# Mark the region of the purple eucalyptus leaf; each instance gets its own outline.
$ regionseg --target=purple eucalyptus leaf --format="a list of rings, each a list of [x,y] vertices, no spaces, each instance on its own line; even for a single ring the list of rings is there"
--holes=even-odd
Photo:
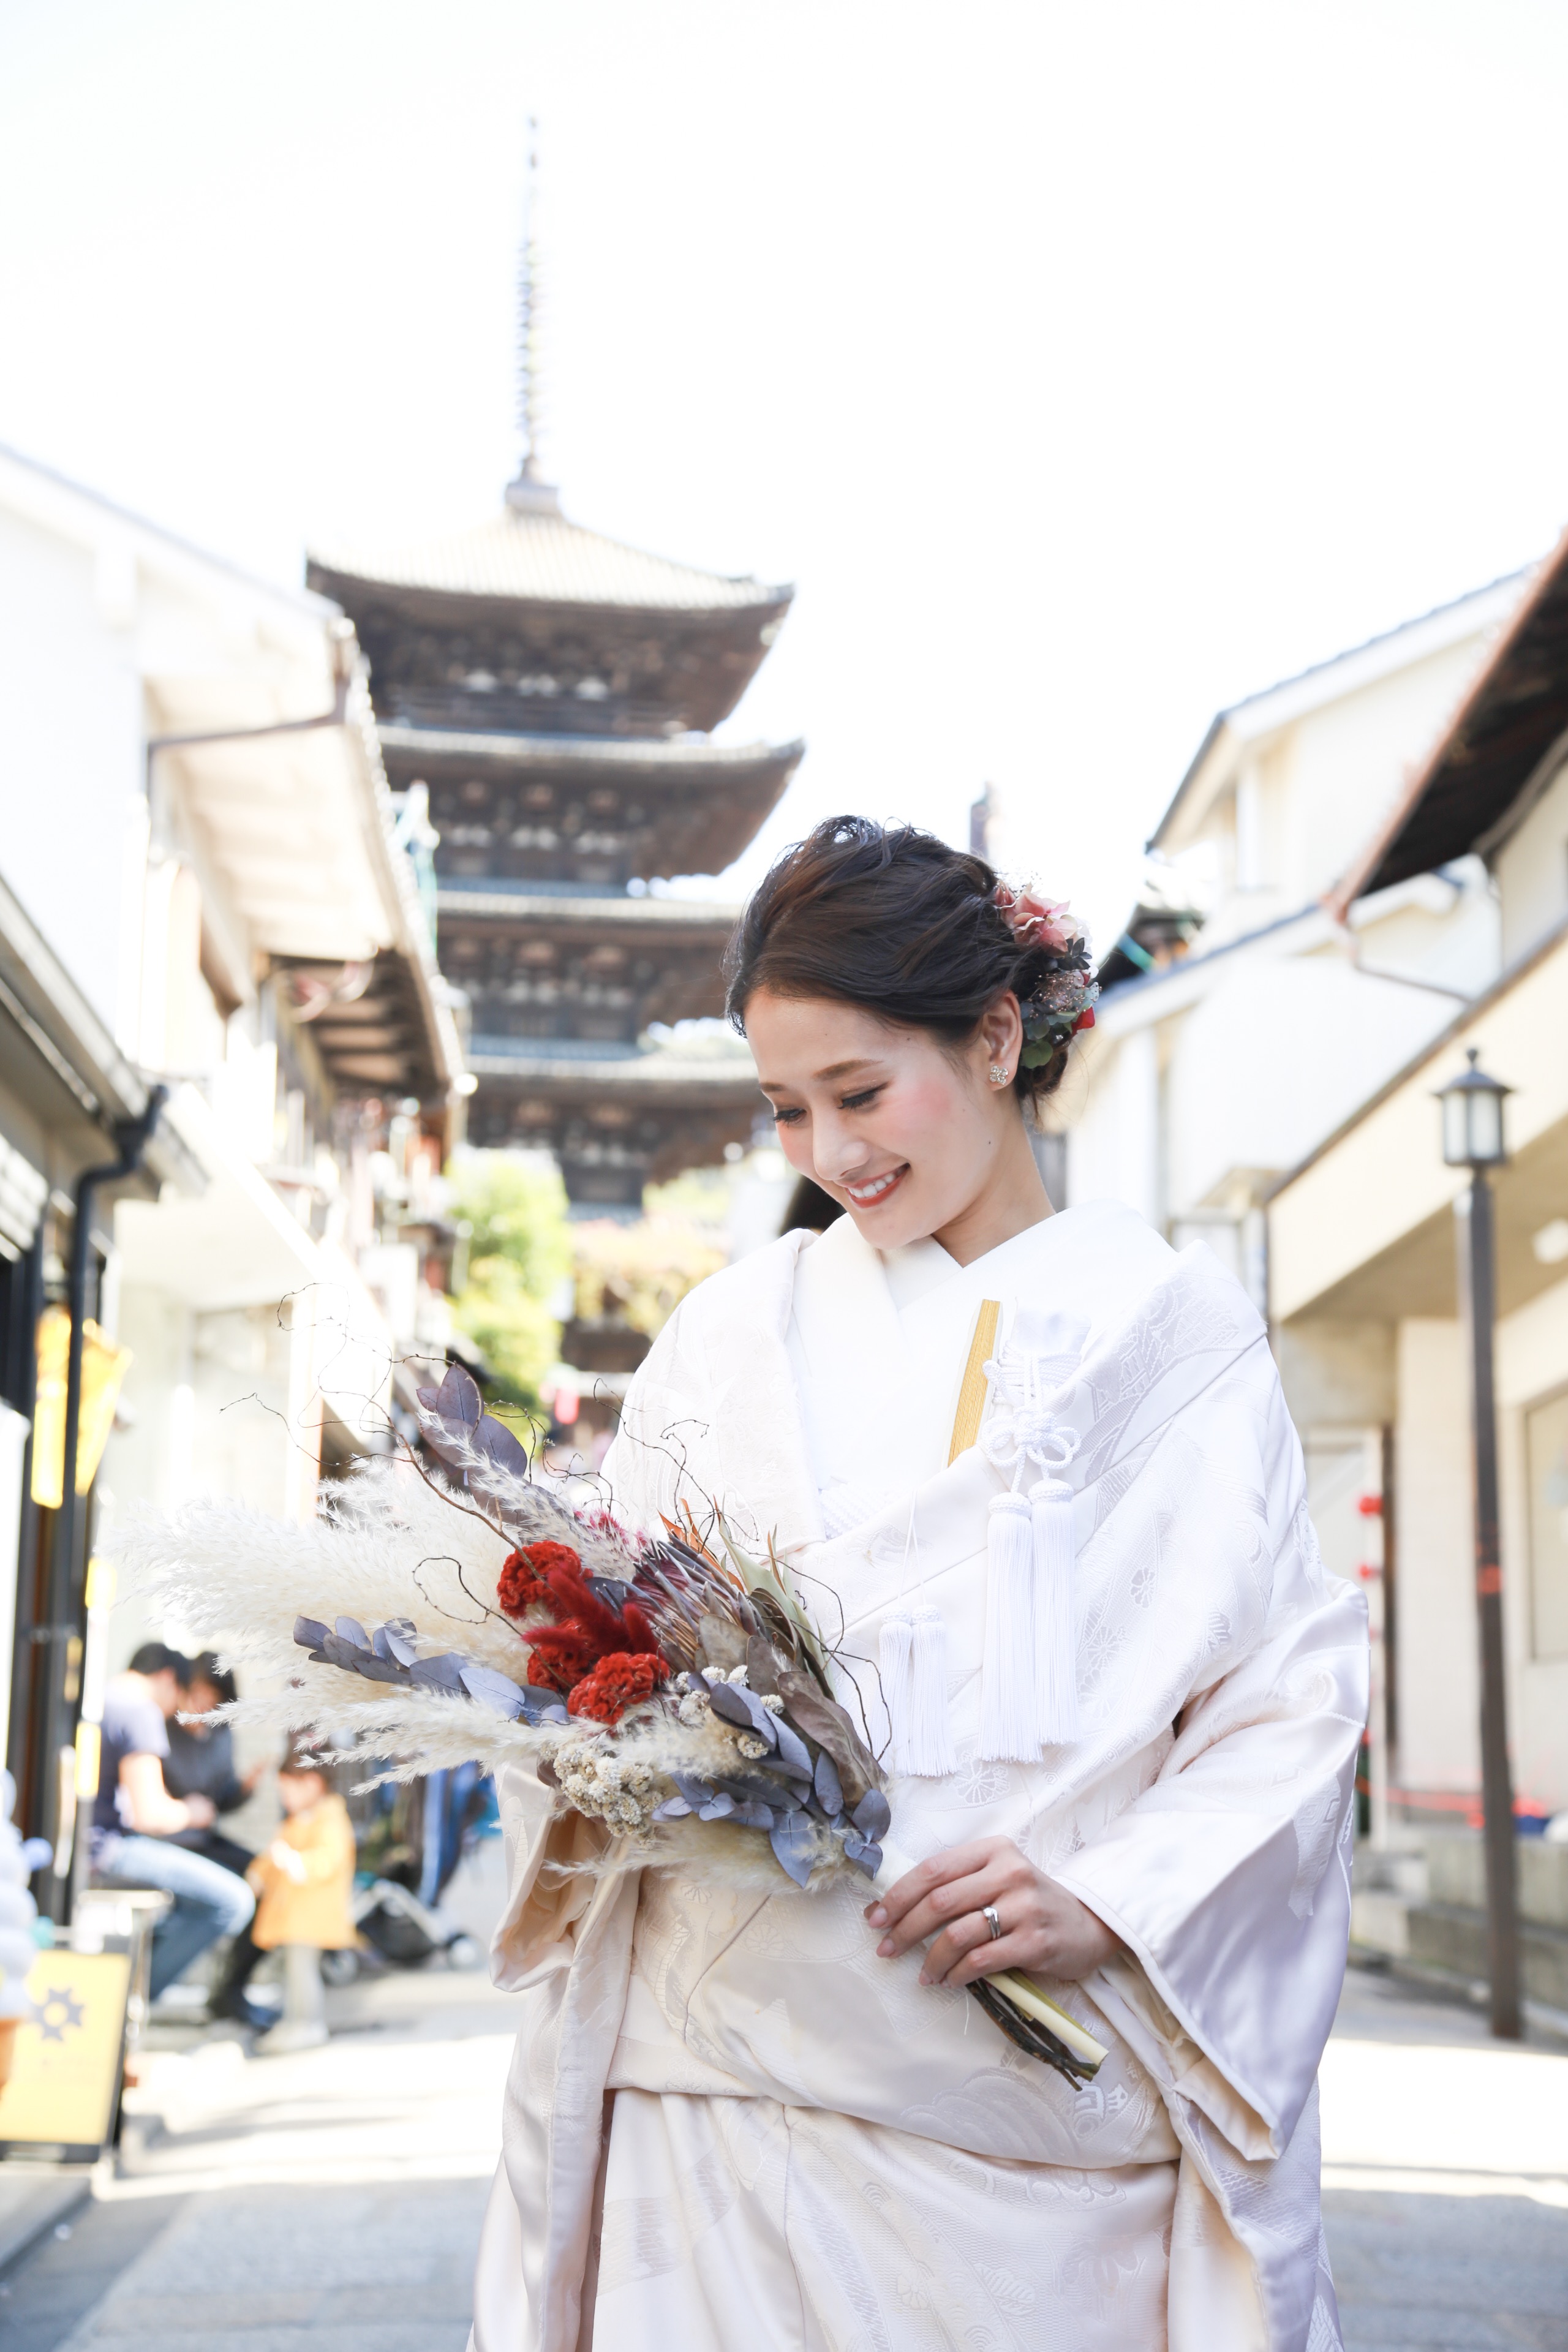
[[[524,1719],[531,1726],[556,1721],[565,1723],[569,1719],[568,1711],[562,1698],[555,1692],[532,1685],[522,1685],[521,1690],[522,1702],[521,1711]]]
[[[479,1423],[473,1433],[473,1444],[477,1451],[486,1455],[499,1467],[524,1478],[529,1475],[529,1459],[525,1450],[512,1433],[492,1416],[485,1415]]]
[[[774,1826],[776,1817],[773,1809],[760,1801],[751,1799],[737,1805],[733,1818],[742,1825],[771,1832]]]
[[[293,1637],[296,1643],[311,1650],[320,1650],[327,1638],[329,1630],[324,1623],[301,1615],[296,1618]]]
[[[455,1362],[448,1365],[439,1388],[433,1391],[419,1391],[419,1400],[438,1416],[459,1422],[470,1427],[477,1426],[482,1415],[482,1401],[477,1384],[464,1368]]]
[[[813,1778],[813,1764],[809,1749],[788,1722],[775,1716],[769,1716],[776,1739],[779,1756],[800,1778],[809,1780]]]
[[[716,1792],[711,1783],[704,1778],[676,1771],[671,1775],[681,1795],[692,1810],[697,1811],[711,1801]]]
[[[778,1745],[775,1721],[757,1696],[743,1685],[719,1682],[710,1690],[710,1702],[715,1713],[727,1722],[763,1738],[771,1748]]]
[[[882,1864],[882,1850],[879,1844],[873,1843],[865,1843],[858,1853],[851,1857],[855,1866],[863,1872],[868,1879],[874,1880]]]
[[[405,1619],[389,1619],[379,1631],[377,1647],[380,1654],[388,1654],[403,1665],[412,1668],[417,1657],[416,1630],[411,1621]]]
[[[725,1793],[717,1793],[700,1809],[700,1817],[706,1822],[728,1818],[736,1811],[735,1800]]]
[[[667,1800],[656,1809],[653,1816],[654,1820],[670,1820],[689,1817],[693,1809],[682,1796],[677,1795]]]
[[[374,1655],[387,1662],[395,1662],[385,1626],[382,1624],[376,1627],[372,1633],[371,1645]]]
[[[369,1651],[372,1647],[370,1637],[363,1627],[351,1617],[340,1616],[335,1620],[335,1633],[340,1639],[353,1643],[361,1650]]]
[[[463,1685],[471,1696],[495,1713],[508,1719],[514,1719],[525,1710],[523,1688],[506,1675],[493,1669],[475,1664],[464,1664],[460,1671]]]
[[[324,1637],[321,1646],[330,1663],[348,1672],[358,1673],[363,1662],[372,1662],[373,1654],[369,1650],[344,1639],[337,1633],[329,1633]]]
[[[416,1685],[458,1693],[464,1691],[462,1669],[466,1662],[458,1653],[446,1653],[431,1658],[414,1660],[409,1667],[410,1678]]]
[[[772,1849],[781,1866],[796,1885],[804,1889],[809,1881],[816,1853],[816,1845],[809,1818],[804,1811],[790,1811],[776,1821],[769,1835]]]
[[[357,1671],[365,1678],[381,1683],[406,1685],[409,1679],[406,1670],[392,1660],[377,1658],[373,1654],[362,1654],[356,1662]]]
[[[830,1816],[837,1816],[843,1810],[843,1797],[839,1775],[831,1757],[823,1748],[816,1757],[814,1776],[814,1787],[826,1812]]]
[[[879,1789],[868,1790],[853,1810],[852,1818],[857,1828],[868,1840],[879,1841],[887,1834],[891,1820],[890,1807],[885,1794]]]

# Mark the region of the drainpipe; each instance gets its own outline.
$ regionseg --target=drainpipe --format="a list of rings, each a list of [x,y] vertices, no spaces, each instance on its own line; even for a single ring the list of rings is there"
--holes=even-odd
[[[58,1641],[66,1643],[79,1616],[75,1554],[78,1504],[76,1468],[80,1421],[84,1332],[93,1194],[101,1187],[137,1172],[167,1098],[168,1087],[156,1084],[150,1090],[140,1118],[116,1125],[117,1160],[83,1171],[77,1181],[68,1293],[69,1325],[61,1499],[50,1545],[50,1625]],[[64,1648],[51,1673],[45,1713],[44,1754],[46,1770],[58,1770],[61,1753],[68,1745],[70,1704],[67,1699]],[[63,1874],[50,1874],[50,1910],[59,1925],[69,1882],[68,1863]],[[89,1824],[78,1820],[76,1835],[86,1836]]]

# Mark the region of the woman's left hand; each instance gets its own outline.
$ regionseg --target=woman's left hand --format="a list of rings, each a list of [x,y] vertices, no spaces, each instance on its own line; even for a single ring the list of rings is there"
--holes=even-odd
[[[993,1837],[946,1851],[916,1866],[866,1911],[870,1927],[884,1930],[878,1955],[889,1959],[934,1937],[922,1966],[921,1981],[961,1987],[1002,1969],[1014,1969],[1064,1982],[1079,1982],[1121,1948],[1119,1939],[1097,1916],[1032,1864],[1010,1839]],[[1003,1932],[994,1938],[983,1911],[993,1906]]]

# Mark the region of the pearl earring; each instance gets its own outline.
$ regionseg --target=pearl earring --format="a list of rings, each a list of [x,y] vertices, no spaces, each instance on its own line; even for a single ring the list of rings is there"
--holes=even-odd
[[[989,1075],[992,1083],[998,1087],[1009,1084],[1011,1074],[1005,1066],[994,1063],[990,1067]]]

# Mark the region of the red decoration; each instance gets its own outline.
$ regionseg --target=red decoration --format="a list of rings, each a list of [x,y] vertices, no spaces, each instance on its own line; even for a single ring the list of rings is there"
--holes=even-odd
[[[571,1691],[567,1698],[568,1712],[613,1727],[629,1707],[646,1701],[668,1675],[665,1660],[656,1653],[637,1654],[618,1653],[606,1655]]]
[[[498,1597],[502,1612],[518,1618],[535,1607],[545,1606],[554,1611],[554,1598],[546,1580],[552,1569],[580,1571],[580,1556],[569,1546],[554,1540],[543,1540],[510,1552],[502,1566],[498,1585]]]
[[[536,1676],[531,1665],[530,1678],[568,1694],[605,1657],[626,1654],[658,1655],[658,1645],[651,1625],[637,1604],[628,1601],[620,1612],[598,1597],[585,1582],[576,1556],[565,1546],[542,1544],[529,1548],[531,1553],[554,1552],[564,1557],[544,1564],[538,1601],[552,1610],[556,1622],[532,1628],[523,1635],[542,1673]]]
[[[1082,1011],[1073,1024],[1072,1034],[1094,1028],[1095,1024],[1095,1013],[1091,1005]]]

